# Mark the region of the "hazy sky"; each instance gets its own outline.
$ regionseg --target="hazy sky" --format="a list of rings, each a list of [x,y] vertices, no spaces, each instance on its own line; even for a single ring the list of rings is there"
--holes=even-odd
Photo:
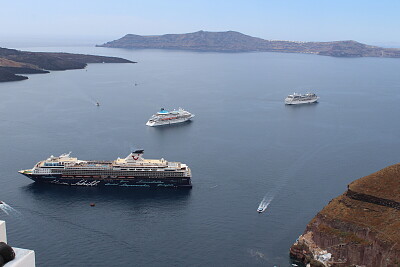
[[[116,39],[128,33],[148,35],[156,34],[193,32],[198,30],[217,31],[235,30],[250,35],[267,39],[310,41],[346,40],[351,39],[370,44],[400,44],[400,0],[240,0],[149,0],[145,1],[127,0],[70,0],[66,1],[48,0],[0,0],[0,41],[9,40],[39,39],[44,40],[85,40],[99,42]]]

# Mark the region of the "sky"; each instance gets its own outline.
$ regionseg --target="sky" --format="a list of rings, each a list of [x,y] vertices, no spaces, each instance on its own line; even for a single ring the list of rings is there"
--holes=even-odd
[[[170,33],[187,33],[201,30],[210,31],[224,31],[231,30],[266,39],[279,40],[317,41],[353,40],[369,44],[400,47],[400,15],[400,0],[257,0],[148,0],[144,1],[132,0],[34,0],[0,0],[0,43],[9,41],[32,42],[88,42],[101,43],[117,39],[127,34],[154,35]]]

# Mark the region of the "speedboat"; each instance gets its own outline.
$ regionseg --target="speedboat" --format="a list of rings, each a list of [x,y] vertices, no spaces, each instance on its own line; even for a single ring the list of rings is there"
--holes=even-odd
[[[261,207],[259,207],[257,210],[258,213],[261,213],[265,210]]]

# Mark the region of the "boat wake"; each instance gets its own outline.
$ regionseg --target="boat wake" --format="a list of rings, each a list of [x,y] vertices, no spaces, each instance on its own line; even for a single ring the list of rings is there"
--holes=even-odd
[[[300,156],[294,163],[291,168],[289,168],[287,172],[283,174],[277,185],[274,186],[264,197],[260,203],[257,212],[261,213],[265,211],[271,202],[274,198],[280,191],[280,190],[286,186],[289,180],[296,176],[299,170],[307,164],[310,160],[314,158],[322,151],[332,145],[327,144],[319,147],[310,153],[305,153]]]
[[[258,210],[257,208],[257,212],[261,213],[265,211],[266,210],[273,199],[274,197],[269,195],[268,193],[262,200],[259,205]]]
[[[88,93],[90,92],[79,91],[81,92],[76,95],[83,101],[88,102],[94,105],[99,106],[99,100],[92,96],[94,95],[90,94]]]
[[[20,215],[20,212],[16,210],[9,205],[4,202],[0,202],[1,203],[0,206],[0,211],[1,211],[7,214],[7,215],[14,214]]]

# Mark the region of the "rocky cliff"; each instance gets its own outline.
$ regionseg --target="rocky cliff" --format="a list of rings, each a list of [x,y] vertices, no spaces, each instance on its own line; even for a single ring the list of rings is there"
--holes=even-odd
[[[125,48],[137,48],[174,49],[203,51],[226,52],[249,52],[253,51],[270,52],[303,53],[340,57],[400,57],[400,49],[383,48],[364,44],[354,41],[313,42],[281,41],[283,40],[267,40],[246,35],[235,31],[217,32],[198,31],[198,32],[182,34],[171,34],[144,36],[132,34],[128,34],[121,38],[98,46],[104,47]]]
[[[334,199],[315,216],[307,226],[305,231],[290,249],[290,256],[306,263],[313,261],[311,265],[324,264],[320,266],[364,266],[368,267],[389,266],[400,267],[400,163],[381,170],[375,173],[352,182],[344,194]]]
[[[134,62],[121,58],[79,54],[61,53],[51,53],[37,52],[21,51],[13,49],[0,48],[0,82],[21,80],[29,78],[17,74],[49,73],[49,70],[58,70],[81,69],[86,67],[88,63],[134,63]]]

